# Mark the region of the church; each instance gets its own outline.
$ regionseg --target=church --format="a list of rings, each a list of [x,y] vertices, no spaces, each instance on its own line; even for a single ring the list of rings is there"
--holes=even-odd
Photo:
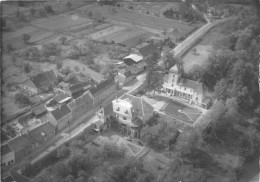
[[[206,109],[209,108],[210,103],[210,99],[206,97],[206,87],[203,83],[183,78],[182,79],[181,70],[176,64],[169,70],[168,74],[166,74],[164,79],[163,90],[166,94],[167,95],[174,97],[178,97],[183,99],[189,102],[190,104],[198,106]]]

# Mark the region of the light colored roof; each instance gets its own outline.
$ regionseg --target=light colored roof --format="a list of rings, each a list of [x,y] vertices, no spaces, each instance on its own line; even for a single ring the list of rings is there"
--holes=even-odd
[[[143,117],[144,116],[151,113],[154,110],[153,107],[144,100],[142,99],[144,98],[134,96],[129,94],[125,94],[120,97],[121,100],[127,100],[131,102],[131,103],[134,107],[134,108],[138,110],[138,115]]]
[[[127,56],[122,59],[131,59],[136,62],[138,62],[142,60],[143,58],[144,57],[136,54],[131,54]]]
[[[180,71],[180,70],[177,65],[176,63],[169,71],[172,73],[177,73],[177,75]]]

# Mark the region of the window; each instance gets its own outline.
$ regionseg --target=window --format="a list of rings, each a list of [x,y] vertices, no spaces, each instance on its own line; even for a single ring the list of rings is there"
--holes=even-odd
[[[173,78],[175,78],[175,75],[173,73]]]
[[[123,117],[123,120],[127,120],[127,118],[125,117]]]
[[[12,163],[15,161],[11,160],[11,164]]]
[[[126,109],[125,114],[128,114],[128,110],[127,111]]]
[[[183,89],[186,90],[186,87]]]
[[[120,109],[119,106],[116,110],[117,111],[121,110]]]

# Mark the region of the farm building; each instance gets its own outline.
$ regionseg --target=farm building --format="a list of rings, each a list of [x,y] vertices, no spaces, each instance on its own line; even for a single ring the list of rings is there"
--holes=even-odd
[[[131,54],[123,58],[124,62],[126,66],[125,70],[130,71],[132,72],[130,73],[134,75],[139,73],[145,70],[146,68],[146,64],[144,60],[143,61],[143,56],[135,54]]]
[[[167,95],[178,97],[182,98],[186,100],[191,104],[204,108],[208,108],[210,103],[210,99],[205,96],[206,87],[203,83],[183,78],[181,78],[181,73],[180,68],[176,65],[172,67],[167,75],[165,75],[165,81],[163,85],[163,89]]]

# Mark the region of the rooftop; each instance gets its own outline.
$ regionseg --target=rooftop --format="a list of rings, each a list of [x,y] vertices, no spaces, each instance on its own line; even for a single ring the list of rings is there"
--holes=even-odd
[[[70,90],[72,94],[79,91],[84,90],[86,90],[90,88],[91,86],[91,82],[89,81],[85,82],[84,82],[76,84],[70,87],[69,86],[69,90]]]
[[[52,111],[51,112],[54,117],[57,121],[59,120],[70,113],[71,112],[67,105],[68,104],[63,104],[63,105]]]
[[[25,135],[18,136],[12,139],[7,142],[9,145],[12,151],[13,150],[14,152],[18,152],[25,149],[26,148],[30,148],[35,142],[28,137],[26,133]]]
[[[121,100],[127,100],[128,102],[130,101],[133,106],[139,111],[138,114],[138,115],[143,117],[144,116],[147,114],[150,114],[154,110],[152,106],[145,101],[144,100],[143,98],[134,96],[129,94],[125,94],[120,97]]]
[[[5,155],[11,152],[12,152],[8,144],[3,144],[5,145],[1,145],[1,156]]]
[[[136,54],[131,54],[127,56],[122,59],[130,59],[136,62],[136,63],[142,60],[143,58],[144,57]]]
[[[41,140],[44,139],[45,135],[51,133],[55,131],[55,127],[54,127],[48,122],[46,122],[42,124],[29,132],[30,138],[31,136],[33,140],[39,142],[43,141]]]
[[[36,107],[32,108],[32,113],[36,114],[34,115],[39,115],[47,111],[47,110],[44,105],[40,104],[42,105],[40,105]]]
[[[182,86],[194,89],[194,91],[199,93],[203,93],[203,83],[187,79],[183,78],[181,78],[178,82],[177,84],[180,86]]]
[[[70,97],[66,94],[62,92],[63,93],[60,93],[53,98],[53,100],[54,100],[58,103],[62,103],[70,99],[72,97]]]
[[[146,57],[153,54],[155,52],[159,52],[158,48],[153,44],[151,43],[139,49],[139,51],[143,57]]]
[[[107,79],[107,80],[102,81],[98,84],[94,86],[90,89],[90,91],[92,94],[93,95],[97,93],[106,88],[108,88],[108,87],[113,85],[114,84],[116,83],[111,79]]]

